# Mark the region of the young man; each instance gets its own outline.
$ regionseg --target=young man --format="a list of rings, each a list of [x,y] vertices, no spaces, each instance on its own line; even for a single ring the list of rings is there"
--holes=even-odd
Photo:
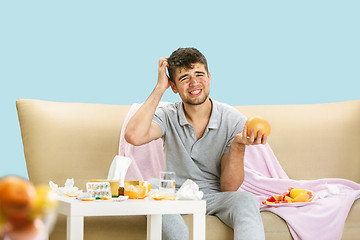
[[[255,140],[253,129],[250,136],[246,135],[247,130],[245,124],[247,118],[231,106],[215,101],[209,97],[209,90],[211,78],[206,59],[196,48],[179,48],[171,54],[170,58],[160,58],[159,63],[157,85],[149,97],[128,123],[125,133],[125,140],[134,145],[141,145],[162,137],[164,142],[167,170],[176,172],[176,188],[180,187],[187,179],[191,179],[199,185],[200,190],[204,192],[204,198],[207,202],[207,214],[214,215],[221,219],[224,223],[234,229],[234,239],[265,239],[263,227],[258,205],[256,199],[252,194],[245,192],[237,192],[244,179],[244,154],[246,145],[265,144],[267,137],[259,132]],[[188,230],[180,215],[163,215],[163,239],[188,239]],[[178,93],[182,101],[157,108],[163,94],[170,86],[174,93]],[[165,73],[168,67],[169,76]]]

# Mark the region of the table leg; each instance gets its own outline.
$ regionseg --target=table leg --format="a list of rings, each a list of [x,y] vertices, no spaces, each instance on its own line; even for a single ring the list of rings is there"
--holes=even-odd
[[[67,240],[81,240],[83,239],[84,223],[84,217],[79,216],[73,217],[75,216],[67,216]]]
[[[147,215],[147,240],[161,240],[162,238],[162,215],[156,214],[158,215]]]
[[[191,222],[189,230],[189,236],[190,240],[205,240],[205,214],[193,214],[191,220]]]

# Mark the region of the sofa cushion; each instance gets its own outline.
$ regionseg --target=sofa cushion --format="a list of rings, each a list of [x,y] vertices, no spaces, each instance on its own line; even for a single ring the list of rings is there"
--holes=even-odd
[[[247,106],[236,106],[235,108],[247,116],[255,116],[259,115],[268,120],[271,126],[271,134],[268,141],[276,157],[287,174],[291,179],[304,180],[311,180],[323,178],[342,178],[351,180],[360,183],[360,129],[359,125],[360,121],[360,100],[343,102],[320,104],[294,105]]]

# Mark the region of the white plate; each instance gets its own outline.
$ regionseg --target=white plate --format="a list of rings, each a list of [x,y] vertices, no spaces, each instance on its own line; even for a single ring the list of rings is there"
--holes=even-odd
[[[264,206],[281,207],[299,207],[309,205],[315,202],[313,201],[309,202],[304,202],[288,203],[282,203],[266,204],[261,204]]]

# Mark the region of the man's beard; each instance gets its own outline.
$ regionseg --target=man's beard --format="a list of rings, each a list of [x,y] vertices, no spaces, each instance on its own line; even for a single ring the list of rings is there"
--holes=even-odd
[[[203,99],[197,99],[193,100],[189,99],[185,99],[184,103],[185,103],[189,105],[200,105],[202,104],[208,99],[209,95],[210,94],[205,94]]]

